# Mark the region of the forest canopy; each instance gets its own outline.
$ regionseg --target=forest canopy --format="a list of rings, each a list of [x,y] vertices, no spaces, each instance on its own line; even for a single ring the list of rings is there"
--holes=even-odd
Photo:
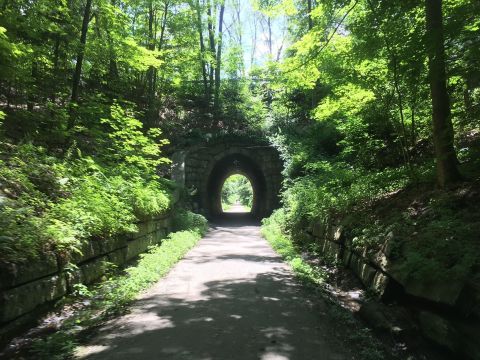
[[[122,231],[132,231],[135,218],[159,213],[168,206],[172,185],[168,181],[169,154],[182,147],[222,136],[253,136],[265,139],[278,149],[285,163],[283,203],[293,220],[313,216],[417,183],[427,183],[444,187],[472,177],[479,166],[480,100],[480,3],[464,0],[425,1],[331,0],[188,0],[50,0],[24,1],[0,0],[0,196],[2,261],[24,261],[42,251],[58,251],[68,258],[82,240],[91,236],[107,237]]]

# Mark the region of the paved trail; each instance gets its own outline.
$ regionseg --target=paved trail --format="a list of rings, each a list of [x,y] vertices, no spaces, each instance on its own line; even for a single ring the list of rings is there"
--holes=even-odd
[[[131,313],[107,324],[90,344],[79,349],[79,357],[89,359],[181,359],[210,360],[289,359],[322,360],[351,359],[347,351],[334,338],[323,303],[319,300],[314,300],[294,279],[291,271],[260,235],[258,226],[238,226],[224,227],[218,226],[212,228],[204,239],[179,262],[167,276],[150,289],[133,305]]]

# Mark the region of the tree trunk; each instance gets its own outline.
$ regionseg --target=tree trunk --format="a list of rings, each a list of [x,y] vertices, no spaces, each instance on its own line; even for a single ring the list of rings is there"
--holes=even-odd
[[[90,15],[92,3],[92,0],[87,0],[84,11],[81,33],[80,42],[80,47],[77,56],[75,71],[73,77],[72,93],[71,98],[72,102],[77,102],[78,100],[80,79],[81,79],[82,66],[84,57],[86,41],[89,23],[90,21]]]
[[[27,111],[32,112],[34,108],[36,87],[38,74],[38,64],[36,60],[35,59],[32,63],[31,72],[31,79],[29,88],[27,91]]]
[[[157,49],[159,50],[157,51],[162,51],[164,42],[165,33],[167,22],[169,6],[170,5],[169,1],[165,1],[164,6],[163,13],[161,22],[160,33]],[[157,68],[156,70],[155,68],[154,75],[154,86],[157,90],[159,95],[160,97],[162,91],[161,91],[163,87],[163,75],[160,80],[160,84],[157,89],[158,72]]]
[[[252,48],[251,52],[250,67],[253,67],[255,59],[256,52],[257,34],[257,30],[258,18],[256,14],[254,12],[253,17],[253,28],[254,26],[253,33]]]
[[[269,53],[272,58],[273,55],[272,38],[272,28],[271,19],[269,15],[267,19],[268,33],[268,43]]]
[[[225,7],[224,3],[221,4],[219,19],[218,41],[217,46],[216,64],[215,69],[215,79],[214,102],[214,111],[218,111],[219,102],[220,86],[220,79],[221,61],[222,49],[223,27],[223,19]]]
[[[442,4],[442,0],[425,0],[426,18],[426,46],[429,60],[428,64],[432,103],[432,109],[433,137],[435,150],[437,171],[437,180],[440,187],[444,187],[461,179],[461,176],[457,167],[457,159],[453,144],[454,136],[449,99],[447,88],[443,26]]]
[[[312,0],[307,0],[307,4],[308,18],[308,30],[311,30],[313,27],[313,22],[311,14],[312,10]]]
[[[199,34],[200,49],[203,84],[204,86],[204,93],[207,104],[208,103],[209,95],[208,87],[207,72],[205,58],[205,47],[204,43],[202,23],[200,3],[199,0],[196,1],[197,23],[197,27]]]
[[[54,103],[56,102],[56,97],[57,83],[59,68],[59,63],[60,41],[60,37],[58,34],[55,40],[53,62],[53,72],[52,77],[53,81],[51,90],[51,94],[50,98],[53,104]]]
[[[153,120],[154,110],[154,91],[155,93],[154,84],[154,67],[151,65],[147,71],[147,77],[146,75],[147,83],[147,120],[149,126]],[[155,15],[153,5],[153,0],[149,0],[148,21],[148,46],[147,46],[149,50],[155,50],[155,35],[154,31]]]
[[[208,0],[207,11],[207,15],[208,17],[207,22],[209,37],[210,55],[212,59],[215,59],[216,57],[215,34],[215,31],[213,27],[213,22],[212,11],[211,7],[210,0]],[[209,76],[209,92],[210,93],[214,82],[214,74],[215,64],[210,63]],[[209,99],[210,98],[210,94],[209,94]]]
[[[112,90],[113,90],[115,82],[117,81],[119,76],[117,63],[116,59],[116,55],[114,47],[113,41],[110,30],[107,30],[107,36],[109,56],[109,69],[107,81],[108,87]],[[117,0],[111,0],[111,5],[115,7],[116,5],[117,7],[116,1]]]

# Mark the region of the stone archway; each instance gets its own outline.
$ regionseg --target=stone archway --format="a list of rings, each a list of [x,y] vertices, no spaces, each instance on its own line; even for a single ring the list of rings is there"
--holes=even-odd
[[[203,214],[211,219],[222,214],[221,199],[221,191],[223,183],[228,176],[237,173],[244,175],[250,180],[254,194],[252,213],[254,217],[259,219],[270,215],[273,210],[279,207],[279,194],[282,178],[281,173],[283,166],[278,153],[273,147],[247,142],[228,143],[224,142],[216,142],[194,147],[175,153],[173,157],[173,165],[172,176],[175,181],[189,190],[192,195],[192,204],[195,211]]]
[[[251,212],[254,217],[259,217],[266,212],[265,206],[267,202],[264,198],[267,192],[267,187],[266,180],[259,165],[251,158],[242,154],[235,153],[227,155],[218,161],[210,172],[207,184],[207,213],[211,216],[215,217],[221,215],[223,211],[221,203],[221,191],[225,180],[231,175],[238,173],[247,177],[250,181],[253,191],[253,204]]]

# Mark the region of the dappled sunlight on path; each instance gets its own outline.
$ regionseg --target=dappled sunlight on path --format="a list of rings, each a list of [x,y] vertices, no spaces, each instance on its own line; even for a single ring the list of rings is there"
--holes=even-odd
[[[238,223],[234,226],[214,225],[204,239],[163,279],[145,293],[134,305],[130,314],[110,322],[104,326],[90,344],[79,349],[77,353],[81,359],[231,359],[349,359],[347,351],[338,345],[331,335],[323,303],[314,299],[296,282],[291,271],[260,235],[258,226]]]

